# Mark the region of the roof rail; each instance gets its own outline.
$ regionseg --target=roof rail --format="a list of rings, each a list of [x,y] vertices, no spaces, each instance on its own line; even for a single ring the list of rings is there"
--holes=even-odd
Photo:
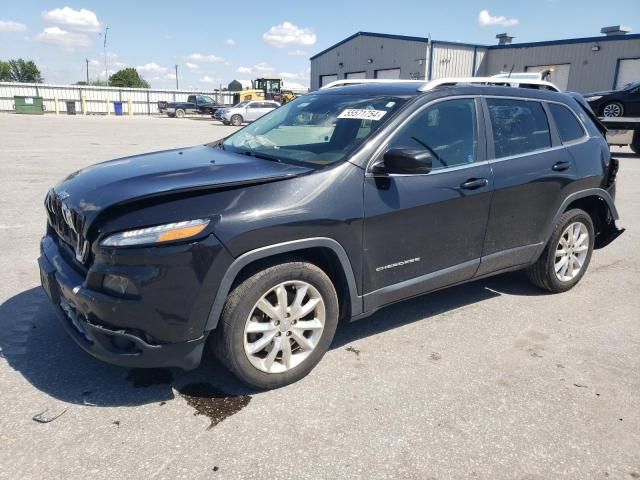
[[[328,84],[321,87],[320,89],[326,89],[334,87],[351,85],[364,84],[373,84],[396,83],[421,83],[421,80],[411,80],[389,79],[343,79],[341,80],[336,80]]]
[[[559,92],[561,90],[552,83],[547,81],[533,79],[511,78],[481,77],[453,77],[449,78],[442,78],[429,81],[417,89],[421,92],[428,91],[440,86],[447,86],[459,84],[476,84],[518,87],[522,86],[526,87],[539,86],[543,86],[551,90]]]
[[[447,77],[426,82],[419,80],[379,79],[348,79],[336,80],[320,88],[321,89],[327,89],[335,87],[362,84],[378,84],[401,83],[407,83],[422,84],[416,89],[420,92],[426,92],[440,86],[450,86],[460,84],[475,84],[517,87],[522,86],[526,87],[543,86],[551,90],[559,92],[561,90],[552,83],[547,81],[528,78],[522,78],[478,77]]]

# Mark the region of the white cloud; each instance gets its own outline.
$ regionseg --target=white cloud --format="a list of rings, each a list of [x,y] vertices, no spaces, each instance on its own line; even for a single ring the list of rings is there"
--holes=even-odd
[[[216,78],[213,78],[207,75],[206,75],[200,79],[201,82],[206,83],[212,84],[213,83],[220,83],[220,79]]]
[[[492,26],[496,25],[508,27],[509,26],[514,26],[519,23],[518,19],[512,18],[508,18],[504,16],[493,16],[486,10],[482,10],[479,14],[478,21],[481,26]]]
[[[236,41],[233,39],[229,38],[224,41],[225,44],[229,46],[234,46],[236,45]]]
[[[261,62],[251,67],[241,66],[236,69],[236,73],[257,75],[258,74],[268,74],[273,73],[276,69],[267,63],[265,62]]]
[[[5,21],[0,19],[0,32],[23,32],[28,30],[27,26],[23,23],[17,22],[10,20]]]
[[[301,74],[286,72],[280,72],[280,77],[284,79],[296,79],[303,78],[303,75]]]
[[[308,54],[306,51],[298,49],[295,50],[287,52],[287,55],[292,56],[307,56]]]
[[[58,27],[48,27],[34,37],[35,41],[42,43],[64,47],[90,47],[92,44],[91,40],[86,34],[69,32]]]
[[[258,72],[264,73],[265,72],[271,72],[275,70],[276,69],[265,62],[261,62],[253,66],[253,71]]]
[[[168,68],[160,66],[154,62],[152,62],[144,65],[140,65],[136,67],[137,71],[142,73],[157,74],[163,74],[168,71]]]
[[[196,53],[189,55],[185,58],[193,62],[221,62],[225,60],[223,57],[221,57],[213,55],[204,55],[199,53]]]
[[[310,29],[299,27],[285,20],[282,24],[271,27],[269,31],[263,34],[264,41],[270,45],[277,48],[282,48],[300,46],[307,46],[315,44],[316,40],[316,35]]]
[[[309,88],[309,86],[308,81],[306,85],[300,83],[288,81],[283,83],[283,88],[286,89],[301,90],[305,90]]]
[[[95,32],[100,30],[101,26],[95,13],[86,9],[75,10],[67,6],[64,7],[42,12],[42,17],[45,22],[66,27],[72,30]]]
[[[173,37],[169,34],[164,34],[163,37],[166,40],[171,40]]]
[[[97,60],[94,59],[89,61],[89,65],[94,66],[98,66],[102,64]]]
[[[195,70],[195,69],[199,69],[201,67],[198,65],[190,62],[186,62],[185,64],[187,67],[187,68]]]
[[[115,62],[110,65],[112,65],[116,68],[117,68],[121,69],[126,67],[128,65],[122,62]]]

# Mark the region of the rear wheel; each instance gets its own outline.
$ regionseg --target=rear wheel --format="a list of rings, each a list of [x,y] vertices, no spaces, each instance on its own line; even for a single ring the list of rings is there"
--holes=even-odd
[[[602,108],[602,115],[605,117],[622,117],[624,114],[624,105],[619,102],[610,102],[605,104]]]
[[[252,275],[236,287],[228,297],[216,332],[215,353],[236,377],[249,386],[261,389],[278,388],[297,381],[307,375],[323,357],[333,338],[338,321],[338,301],[334,286],[329,278],[319,267],[306,262],[293,261],[269,267]]]
[[[178,118],[184,118],[185,114],[185,111],[182,109],[177,109],[175,112],[175,116]]]
[[[243,123],[243,119],[241,115],[236,114],[231,117],[230,121],[233,126],[239,126]]]
[[[533,284],[550,292],[557,293],[566,291],[574,287],[580,280],[585,273],[589,265],[594,245],[594,227],[590,216],[581,209],[573,209],[564,213],[557,224],[547,245],[537,262],[527,269],[528,277]]]

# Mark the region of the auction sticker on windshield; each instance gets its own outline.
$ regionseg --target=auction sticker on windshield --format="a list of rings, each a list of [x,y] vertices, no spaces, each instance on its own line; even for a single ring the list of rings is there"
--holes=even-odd
[[[342,119],[357,119],[372,120],[377,121],[381,119],[387,112],[378,110],[368,109],[346,109],[340,113],[337,118]]]

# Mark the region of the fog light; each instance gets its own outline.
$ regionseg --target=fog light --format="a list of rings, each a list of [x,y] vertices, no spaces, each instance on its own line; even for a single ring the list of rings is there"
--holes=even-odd
[[[103,280],[103,290],[109,293],[121,296],[126,296],[137,295],[138,292],[134,284],[127,278],[119,275],[107,274]]]

